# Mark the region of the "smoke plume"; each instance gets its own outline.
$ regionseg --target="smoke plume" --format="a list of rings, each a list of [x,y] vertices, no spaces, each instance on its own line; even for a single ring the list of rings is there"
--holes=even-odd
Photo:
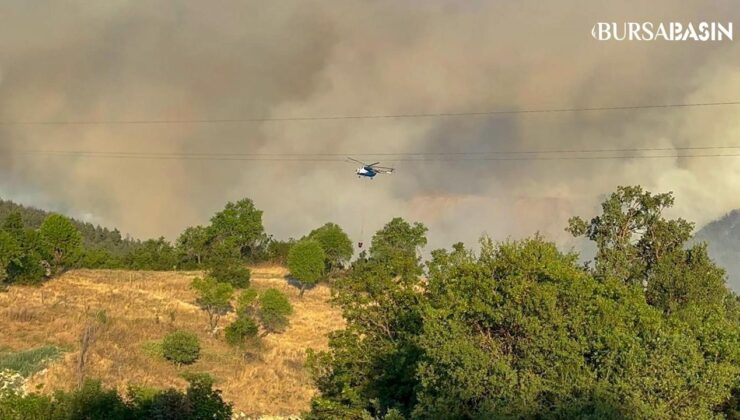
[[[453,112],[728,101],[740,100],[740,52],[737,42],[598,42],[591,37],[591,28],[598,21],[734,21],[740,14],[735,1],[518,1],[305,1],[255,2],[233,1],[7,1],[0,8],[0,118],[3,122],[265,118]],[[227,201],[249,196],[265,213],[266,228],[278,237],[299,237],[327,220],[339,223],[358,241],[395,216],[421,221],[430,226],[430,248],[462,240],[472,244],[483,231],[496,239],[523,237],[538,231],[570,246],[563,229],[570,215],[592,216],[604,194],[621,184],[640,184],[654,192],[673,191],[678,199],[674,213],[701,224],[740,206],[740,166],[735,158],[502,161],[391,162],[397,173],[370,181],[356,179],[353,166],[342,162],[315,163],[116,158],[25,153],[19,151],[66,151],[180,153],[433,153],[737,145],[740,106],[437,118],[219,123],[99,125],[0,125],[0,196],[64,212],[144,237],[165,236],[172,239],[188,225],[202,224]]]

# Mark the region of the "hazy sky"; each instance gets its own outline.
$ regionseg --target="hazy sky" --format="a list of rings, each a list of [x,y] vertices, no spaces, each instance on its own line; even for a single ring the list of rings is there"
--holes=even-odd
[[[597,21],[736,21],[740,15],[737,0],[713,1],[417,1],[282,0],[278,1],[48,1],[4,0],[0,5],[0,121],[209,119],[449,112],[727,101],[740,101],[740,43],[598,42],[591,38],[591,28]],[[327,163],[117,159],[17,153],[32,150],[210,153],[371,153],[716,146],[740,144],[740,107],[728,107],[448,118],[306,121],[227,124],[91,125],[54,126],[0,125],[0,196],[81,217],[142,237],[165,236],[172,239],[188,225],[202,224],[227,201],[249,196],[265,212],[266,229],[278,237],[299,236],[327,221],[336,221],[358,240],[364,227],[365,238],[395,215],[429,225],[430,247],[448,246],[458,240],[473,242],[484,232],[497,239],[522,237],[537,231],[568,245],[563,228],[569,215],[592,216],[603,195],[621,184],[640,184],[653,191],[674,191],[678,200],[674,213],[702,224],[740,206],[740,158],[398,163],[396,173],[370,182],[353,177],[354,165],[338,162]]]

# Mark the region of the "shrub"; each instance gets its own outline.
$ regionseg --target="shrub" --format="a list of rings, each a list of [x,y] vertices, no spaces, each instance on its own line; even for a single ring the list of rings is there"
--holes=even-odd
[[[215,332],[220,317],[228,312],[232,309],[230,303],[233,293],[233,287],[227,283],[221,283],[211,277],[206,277],[205,279],[195,278],[190,286],[198,293],[197,304],[208,314],[209,320],[209,325],[212,333]]]
[[[212,389],[213,379],[203,375],[196,375],[187,379],[190,385],[185,393],[175,389],[161,390],[131,387],[126,399],[118,394],[115,389],[104,389],[98,381],[86,381],[81,389],[70,392],[56,391],[53,396],[13,393],[0,398],[0,418],[4,420],[49,419],[103,419],[107,420],[128,419],[202,419],[227,420],[231,418],[232,407],[221,398],[220,391]]]
[[[289,322],[287,316],[291,314],[293,309],[285,294],[275,289],[268,289],[259,297],[260,307],[259,314],[260,320],[267,333],[279,332],[283,331],[287,326]]]
[[[250,270],[241,264],[240,260],[229,260],[219,264],[214,264],[209,271],[209,276],[214,278],[219,282],[231,284],[235,288],[245,288],[249,287],[251,275]]]
[[[243,345],[246,339],[257,337],[258,330],[258,326],[251,318],[245,317],[241,317],[226,327],[225,332],[225,338],[228,344],[235,346]]]
[[[165,336],[162,343],[162,352],[165,358],[178,364],[190,364],[196,361],[200,354],[200,346],[199,341],[196,335],[192,333],[184,331],[175,331]]]

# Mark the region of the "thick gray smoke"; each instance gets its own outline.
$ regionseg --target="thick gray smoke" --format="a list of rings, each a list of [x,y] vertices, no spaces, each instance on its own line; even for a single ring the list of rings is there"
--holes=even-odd
[[[740,15],[736,1],[526,1],[295,1],[257,2],[230,1],[4,1],[0,7],[0,121],[190,119],[416,113],[725,101],[740,100],[740,43],[597,42],[590,35],[597,21],[735,21]],[[430,227],[431,248],[461,240],[473,243],[483,231],[498,239],[542,233],[569,245],[563,230],[569,215],[593,215],[600,198],[620,184],[640,184],[653,191],[675,191],[678,200],[674,213],[702,224],[740,205],[740,160],[732,158],[588,161],[400,162],[394,175],[368,182],[353,177],[354,167],[345,163],[265,162],[120,159],[9,153],[20,150],[217,153],[371,153],[711,146],[738,144],[740,107],[729,107],[500,116],[496,117],[310,121],[228,124],[0,126],[0,195],[32,205],[60,210],[143,237],[164,235],[173,239],[185,226],[203,223],[227,201],[250,196],[265,213],[267,228],[279,237],[298,236],[327,221],[339,222],[355,239],[368,236],[394,215],[421,221]]]

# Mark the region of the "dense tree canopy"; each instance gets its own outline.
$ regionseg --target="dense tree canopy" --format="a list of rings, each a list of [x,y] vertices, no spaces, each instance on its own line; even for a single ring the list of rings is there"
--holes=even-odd
[[[43,239],[45,248],[50,258],[50,263],[53,271],[57,273],[69,268],[76,263],[82,252],[82,237],[79,231],[69,218],[59,215],[54,214],[47,217],[39,229],[40,234]]]
[[[262,216],[263,212],[255,207],[253,201],[245,198],[235,203],[229,202],[222,211],[215,214],[211,220],[210,233],[218,242],[232,246],[239,251],[240,256],[246,258],[252,258],[257,250],[266,239],[262,222]]]
[[[326,224],[310,232],[307,239],[316,240],[321,246],[325,254],[325,261],[326,271],[329,272],[335,268],[340,268],[349,262],[353,254],[353,243],[339,225],[332,223],[326,223]]]
[[[342,308],[348,327],[331,335],[329,352],[311,353],[310,362],[320,393],[312,402],[311,418],[409,417],[424,418],[710,418],[737,410],[740,380],[740,326],[738,299],[724,288],[723,272],[709,260],[702,245],[686,247],[692,225],[682,220],[665,220],[661,214],[673,201],[671,194],[652,195],[635,186],[620,189],[603,204],[604,213],[587,222],[572,218],[569,231],[595,240],[598,250],[594,269],[581,266],[576,254],[565,254],[540,237],[498,244],[484,238],[478,255],[456,243],[452,251],[434,250],[423,278],[416,250],[425,244],[425,228],[396,218],[374,237],[369,256],[361,255],[347,277],[337,281],[335,302]]]
[[[208,252],[210,238],[208,229],[202,226],[187,227],[180,236],[177,241],[176,247],[178,251],[180,259],[186,265],[191,265],[200,266]]]

